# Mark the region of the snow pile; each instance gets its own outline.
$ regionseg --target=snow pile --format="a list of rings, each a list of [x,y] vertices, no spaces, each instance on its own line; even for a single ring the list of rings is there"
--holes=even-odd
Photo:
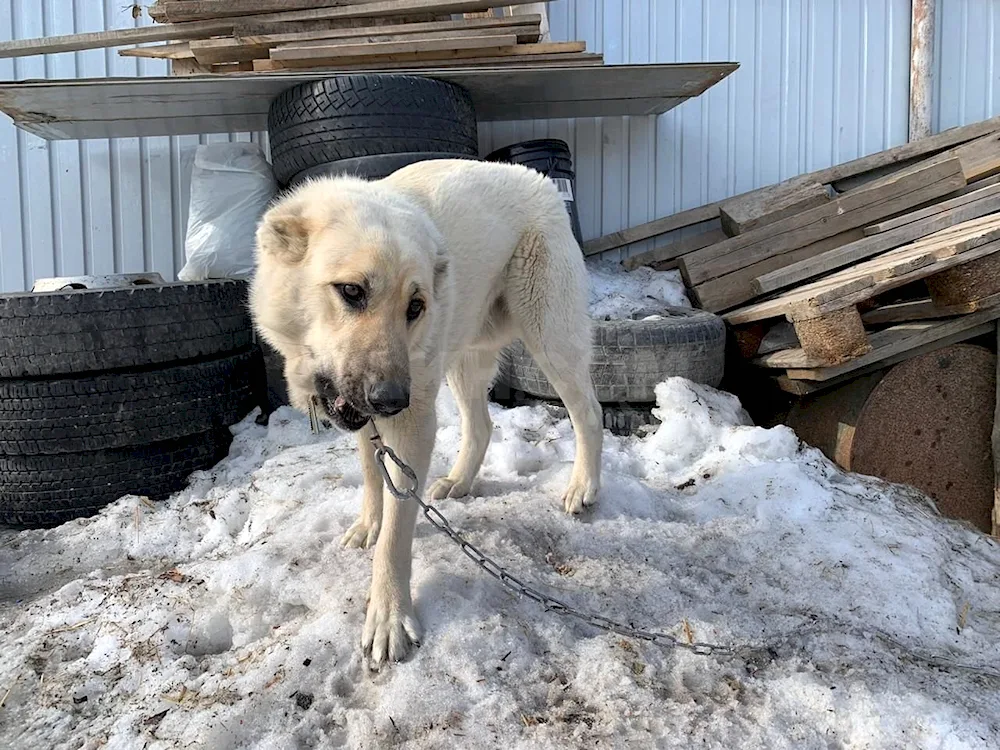
[[[591,317],[619,320],[631,317],[634,313],[660,308],[664,305],[678,307],[691,307],[679,271],[656,271],[647,267],[641,267],[625,272],[617,261],[587,261],[591,281],[589,305]]]
[[[605,633],[516,599],[421,519],[415,544],[414,596],[427,639],[409,660],[373,675],[363,669],[358,647],[372,554],[337,544],[359,509],[361,478],[351,438],[334,432],[312,437],[305,417],[283,408],[266,428],[244,420],[228,458],[164,504],[153,506],[125,497],[95,518],[46,531],[0,532],[0,698],[0,739],[5,748],[290,748],[589,748],[593,747],[806,748],[994,748],[1000,746],[1000,548],[987,537],[937,515],[921,496],[880,482],[845,475],[783,428],[751,427],[734,397],[675,378],[657,388],[659,430],[646,439],[606,437],[602,501],[589,515],[570,519],[558,507],[573,451],[571,426],[542,407],[491,408],[497,427],[473,497],[436,504],[482,550],[566,602],[694,640],[763,644],[774,650],[732,658],[699,656]],[[456,407],[445,390],[433,473],[443,474],[458,450]]]

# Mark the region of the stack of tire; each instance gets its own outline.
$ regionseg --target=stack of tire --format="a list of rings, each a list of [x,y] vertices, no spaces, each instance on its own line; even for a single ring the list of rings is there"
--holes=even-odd
[[[41,528],[92,514],[124,495],[134,494],[158,501],[183,488],[191,472],[211,467],[227,454],[232,437],[229,428],[262,403],[263,367],[246,306],[245,282],[209,281],[0,295],[0,523]]]

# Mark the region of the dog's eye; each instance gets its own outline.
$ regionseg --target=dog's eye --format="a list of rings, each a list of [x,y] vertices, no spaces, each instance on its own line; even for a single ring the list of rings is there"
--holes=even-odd
[[[335,286],[345,301],[350,305],[354,307],[359,307],[365,302],[365,291],[361,286],[353,284],[341,284]]]
[[[407,320],[411,322],[417,319],[424,309],[424,302],[420,299],[413,299],[409,304],[406,314]]]

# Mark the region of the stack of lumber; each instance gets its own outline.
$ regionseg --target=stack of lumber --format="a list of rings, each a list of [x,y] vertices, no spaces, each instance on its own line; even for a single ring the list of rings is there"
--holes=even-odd
[[[172,29],[178,32],[168,43],[120,50],[120,55],[169,59],[173,74],[191,74],[312,69],[343,70],[383,70],[506,65],[555,67],[568,64],[602,64],[602,56],[587,53],[585,42],[548,42],[545,4],[519,0],[504,3],[468,0],[160,0],[149,8],[149,15],[158,23],[151,28]]]
[[[791,392],[805,395],[921,353],[988,332],[1000,314],[1000,123],[1000,116],[904,145],[585,243],[585,253],[594,254],[685,227],[697,226],[700,233],[627,259],[625,267],[679,268],[694,305],[722,315],[732,329],[742,355],[775,372],[779,385]]]

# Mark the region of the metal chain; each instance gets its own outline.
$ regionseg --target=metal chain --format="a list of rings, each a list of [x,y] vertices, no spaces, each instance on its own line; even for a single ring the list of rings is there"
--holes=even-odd
[[[718,645],[704,642],[686,642],[666,633],[629,626],[600,615],[584,612],[539,591],[512,575],[461,535],[441,512],[423,501],[416,492],[418,482],[415,472],[397,456],[394,451],[383,443],[377,430],[372,422],[374,435],[371,439],[375,447],[376,460],[389,491],[400,501],[412,500],[416,502],[429,522],[437,529],[445,534],[471,559],[484,571],[498,580],[509,589],[542,605],[545,610],[580,620],[596,628],[621,635],[655,643],[670,648],[685,649],[695,654],[709,656],[728,656],[746,655],[752,656],[761,649],[750,646],[739,647]],[[410,487],[400,488],[393,481],[385,464],[386,455],[411,483]]]

